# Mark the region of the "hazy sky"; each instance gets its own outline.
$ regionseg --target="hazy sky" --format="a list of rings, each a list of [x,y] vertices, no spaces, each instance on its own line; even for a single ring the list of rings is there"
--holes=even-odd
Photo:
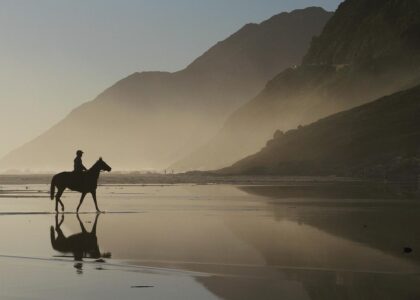
[[[247,23],[260,22],[279,12],[310,6],[321,6],[329,10],[335,10],[340,0],[69,0],[39,0],[35,1],[17,0],[0,1],[0,137],[0,156],[41,133],[62,118],[76,106],[91,99],[115,82],[136,71],[158,70],[173,71],[181,69],[211,46],[234,32]]]

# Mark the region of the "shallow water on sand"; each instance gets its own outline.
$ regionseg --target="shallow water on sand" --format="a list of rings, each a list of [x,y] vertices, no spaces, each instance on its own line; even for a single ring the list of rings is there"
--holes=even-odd
[[[78,202],[79,194],[68,192],[64,194],[63,201],[69,213],[56,215],[53,211],[53,202],[49,200],[46,185],[9,185],[0,187],[0,299],[242,299],[420,299],[420,201],[385,196],[367,197],[360,193],[329,193],[317,188],[308,193],[308,187],[286,187],[211,185],[151,185],[101,186],[98,191],[99,206],[107,213],[96,216],[90,196],[86,197],[79,216],[73,213]],[[96,226],[96,234],[88,235]]]

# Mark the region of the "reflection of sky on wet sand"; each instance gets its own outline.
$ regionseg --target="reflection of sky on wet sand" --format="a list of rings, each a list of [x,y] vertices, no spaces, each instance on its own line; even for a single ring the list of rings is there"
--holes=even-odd
[[[97,237],[101,252],[112,252],[112,258],[100,262],[87,258],[77,268],[70,253],[60,253],[52,250],[49,230],[55,223],[53,204],[43,192],[49,187],[41,186],[8,186],[2,188],[10,190],[0,200],[0,236],[1,298],[15,296],[27,297],[31,292],[40,299],[56,298],[64,289],[68,291],[63,298],[77,298],[84,293],[93,298],[112,299],[119,295],[127,299],[143,296],[148,299],[358,299],[401,299],[401,295],[409,297],[420,293],[418,273],[420,269],[416,255],[408,256],[399,251],[408,238],[402,227],[395,226],[400,232],[399,236],[388,229],[389,199],[385,209],[377,201],[377,209],[363,205],[331,205],[335,199],[329,199],[329,205],[316,206],[312,199],[301,199],[298,207],[290,203],[294,199],[280,200],[274,196],[262,197],[267,193],[256,188],[252,191],[227,185],[133,186],[100,186],[99,205],[107,212],[98,218]],[[81,231],[75,214],[66,214],[61,228],[67,237]],[[67,211],[74,211],[79,195],[68,192],[63,200]],[[95,214],[86,213],[79,215],[88,231],[93,227]],[[414,220],[417,216],[411,206],[407,204],[396,211]],[[83,212],[95,210],[88,195],[82,208]],[[138,285],[153,286],[145,288],[130,288]],[[35,198],[30,195],[45,195],[45,198]]]

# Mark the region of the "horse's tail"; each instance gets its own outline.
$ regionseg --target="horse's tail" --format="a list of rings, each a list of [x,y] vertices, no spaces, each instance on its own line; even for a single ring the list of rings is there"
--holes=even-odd
[[[54,181],[56,181],[56,177],[54,176],[52,179],[50,189],[50,199],[52,200],[54,199],[55,189],[56,182]]]

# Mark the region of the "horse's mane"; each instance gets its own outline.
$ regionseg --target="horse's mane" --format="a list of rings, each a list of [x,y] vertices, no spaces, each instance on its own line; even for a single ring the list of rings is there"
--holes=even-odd
[[[99,163],[102,159],[98,159],[87,171],[89,171],[94,170],[94,169]]]

